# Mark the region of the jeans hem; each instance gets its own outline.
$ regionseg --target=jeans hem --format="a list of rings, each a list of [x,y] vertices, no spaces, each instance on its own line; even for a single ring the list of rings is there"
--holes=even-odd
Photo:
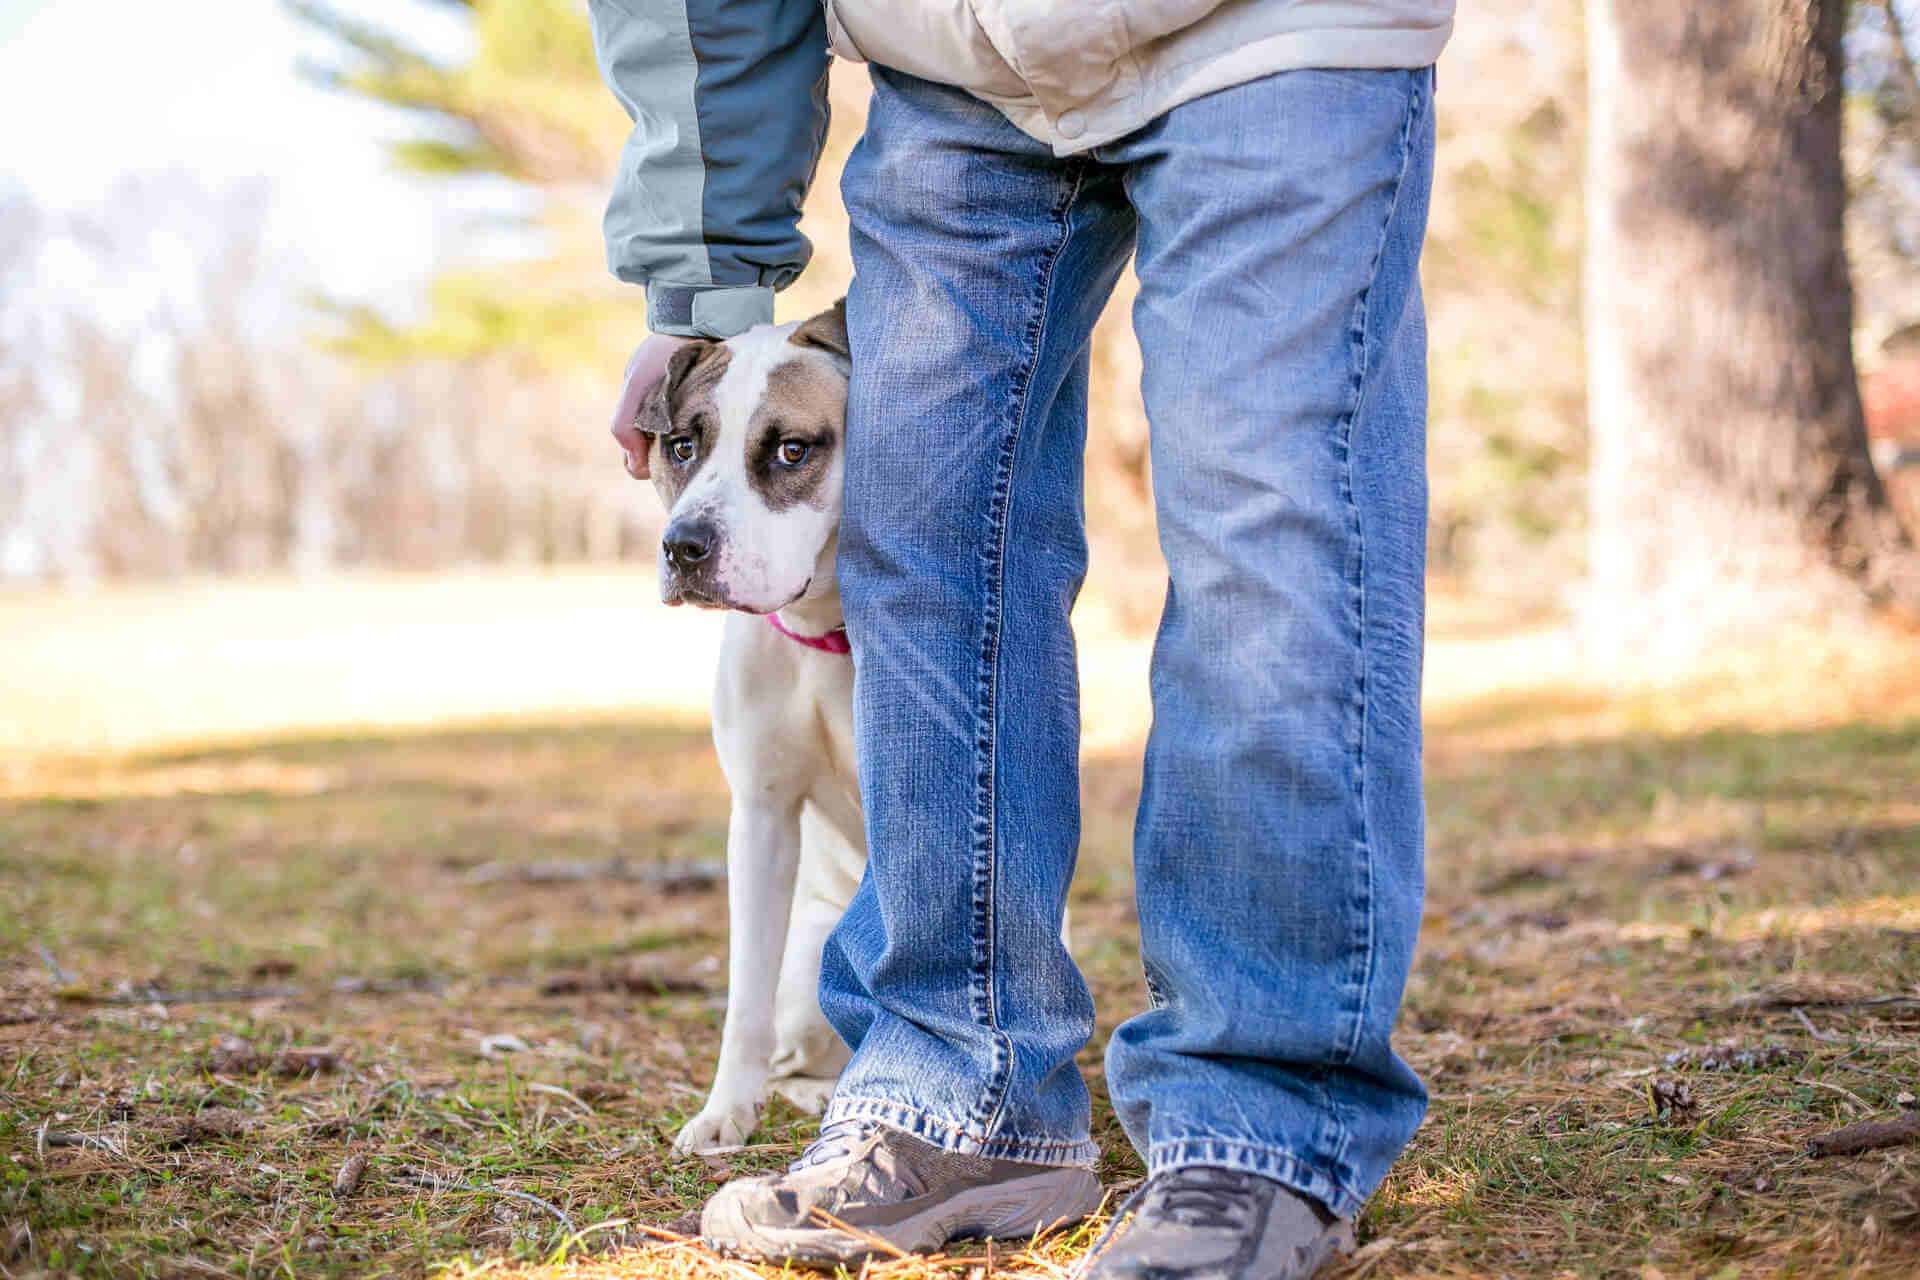
[[[880,1122],[948,1151],[1022,1163],[1064,1167],[1091,1167],[1100,1155],[1097,1147],[1089,1140],[1032,1139],[1006,1135],[988,1137],[915,1108],[881,1099],[835,1096],[822,1120],[823,1126],[843,1119],[861,1118]]]
[[[1333,1215],[1352,1221],[1367,1198],[1288,1152],[1235,1140],[1212,1138],[1190,1138],[1155,1143],[1149,1151],[1147,1165],[1149,1177],[1188,1167],[1202,1166],[1226,1168],[1261,1176],[1279,1182],[1296,1193],[1318,1199]]]

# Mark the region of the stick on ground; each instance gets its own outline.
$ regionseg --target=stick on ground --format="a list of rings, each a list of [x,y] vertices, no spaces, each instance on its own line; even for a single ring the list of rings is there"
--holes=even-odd
[[[1858,1154],[1873,1150],[1920,1142],[1920,1112],[1910,1111],[1889,1122],[1861,1122],[1819,1135],[1809,1141],[1809,1153],[1816,1157]]]

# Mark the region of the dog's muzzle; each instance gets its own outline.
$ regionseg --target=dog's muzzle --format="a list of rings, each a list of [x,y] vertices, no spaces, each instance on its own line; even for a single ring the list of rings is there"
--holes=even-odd
[[[671,523],[663,536],[662,547],[671,566],[682,573],[692,571],[708,559],[718,545],[719,532],[712,522],[704,519],[690,519]]]
[[[721,536],[718,526],[706,517],[689,517],[670,522],[662,537],[663,571],[661,577],[662,601],[670,605],[688,603],[707,608],[727,607],[712,579],[717,567]]]

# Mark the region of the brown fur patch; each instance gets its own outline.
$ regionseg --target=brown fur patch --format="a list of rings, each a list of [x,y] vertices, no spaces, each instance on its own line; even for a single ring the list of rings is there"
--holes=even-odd
[[[771,511],[781,512],[801,503],[820,506],[820,493],[830,473],[833,452],[839,445],[844,425],[847,391],[847,380],[825,360],[800,358],[784,362],[769,372],[765,401],[756,411],[748,430],[747,476]],[[779,446],[786,440],[801,440],[812,446],[810,454],[799,467],[786,467],[778,461]]]
[[[795,345],[823,350],[844,360],[850,360],[850,348],[845,313],[845,299],[841,298],[830,308],[806,320],[790,336],[788,341]]]
[[[647,429],[653,433],[648,466],[656,489],[668,510],[710,454],[718,427],[714,421],[713,392],[729,366],[732,352],[722,343],[708,343],[700,347],[691,346],[676,352],[663,380],[649,405]],[[681,434],[692,434],[697,451],[691,461],[683,464],[672,461],[667,442]]]

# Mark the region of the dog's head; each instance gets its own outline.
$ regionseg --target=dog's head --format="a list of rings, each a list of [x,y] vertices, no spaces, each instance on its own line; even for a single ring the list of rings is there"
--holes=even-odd
[[[802,323],[760,326],[725,342],[697,341],[675,350],[663,379],[639,409],[637,425],[648,437],[648,471],[669,513],[659,552],[662,600],[762,614],[838,589],[833,570],[842,500],[842,445],[850,364],[843,303]]]

